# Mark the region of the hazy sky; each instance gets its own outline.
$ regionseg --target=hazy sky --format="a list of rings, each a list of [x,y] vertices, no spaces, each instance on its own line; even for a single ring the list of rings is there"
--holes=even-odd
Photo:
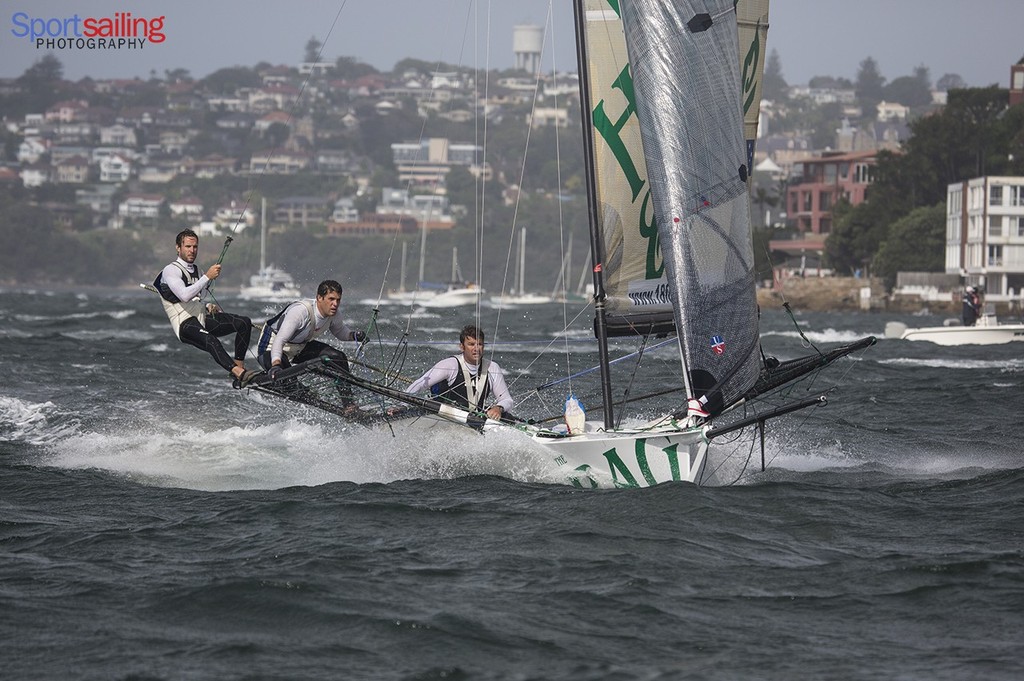
[[[135,17],[165,17],[166,41],[136,50],[67,50],[54,52],[64,65],[65,77],[148,77],[153,69],[161,77],[166,69],[185,68],[197,79],[225,66],[251,66],[261,61],[292,64],[301,60],[307,40],[314,35],[325,44],[323,55],[328,62],[342,55],[353,56],[386,71],[403,57],[501,69],[512,65],[511,26],[522,23],[544,24],[553,21],[554,49],[548,37],[545,47],[545,69],[551,69],[551,53],[558,70],[576,70],[570,0],[219,0],[0,0],[0,77],[16,77],[47,52],[12,34],[25,19],[14,19],[18,12],[37,19],[114,17],[115,12],[129,12]],[[911,73],[918,64],[928,66],[933,81],[947,73],[959,73],[971,86],[1009,85],[1009,65],[1024,56],[1024,0],[772,0],[767,48],[778,51],[787,82],[800,85],[816,74],[855,78],[859,64],[870,55],[888,80]]]

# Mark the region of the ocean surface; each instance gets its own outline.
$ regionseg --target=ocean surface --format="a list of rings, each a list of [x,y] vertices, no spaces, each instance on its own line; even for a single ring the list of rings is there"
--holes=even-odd
[[[768,428],[764,473],[758,455],[720,463],[719,486],[672,484],[641,490],[581,490],[553,478],[547,460],[515,438],[485,438],[470,432],[438,441],[406,441],[300,407],[237,392],[206,354],[176,342],[154,295],[139,291],[73,293],[7,289],[0,292],[0,667],[1,679],[336,679],[471,680],[852,679],[1021,679],[1024,675],[1024,344],[952,348],[887,339],[831,369],[829,405],[778,420]],[[594,364],[588,312],[566,308],[573,330],[561,338],[563,308],[556,305],[530,311],[485,311],[481,326],[499,330],[490,349],[521,395],[571,364],[576,371]],[[415,376],[449,349],[469,310],[407,316],[402,309],[381,308],[381,334],[395,339],[408,328],[412,346],[403,370]],[[808,341],[822,348],[883,331],[890,319],[920,326],[941,324],[941,317],[810,313],[795,316]],[[788,359],[803,350],[796,324],[782,312],[765,310],[761,323],[766,351]],[[265,320],[275,306],[222,300],[227,309]],[[362,326],[372,310],[345,300],[341,314]],[[571,354],[562,362],[550,339],[571,338]]]

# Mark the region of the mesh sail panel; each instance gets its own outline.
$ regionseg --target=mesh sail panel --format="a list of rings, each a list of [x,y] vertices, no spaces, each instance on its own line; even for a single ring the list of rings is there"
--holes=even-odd
[[[714,413],[737,401],[755,383],[759,373],[758,328],[746,170],[747,159],[742,109],[736,14],[733,0],[622,0],[621,9],[651,196],[684,359],[694,395],[706,395]]]

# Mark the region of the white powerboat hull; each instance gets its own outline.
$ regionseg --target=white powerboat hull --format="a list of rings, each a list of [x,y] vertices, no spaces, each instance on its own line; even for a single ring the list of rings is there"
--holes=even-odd
[[[1024,340],[1024,324],[981,324],[969,327],[961,326],[952,326],[908,328],[896,321],[886,326],[886,337],[914,341],[926,341],[945,346],[974,345],[995,345]]]

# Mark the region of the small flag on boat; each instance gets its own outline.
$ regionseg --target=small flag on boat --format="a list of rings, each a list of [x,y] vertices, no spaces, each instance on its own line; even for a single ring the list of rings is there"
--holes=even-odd
[[[720,335],[716,335],[711,338],[711,348],[713,352],[717,355],[723,355],[725,352],[725,343],[723,339]]]

